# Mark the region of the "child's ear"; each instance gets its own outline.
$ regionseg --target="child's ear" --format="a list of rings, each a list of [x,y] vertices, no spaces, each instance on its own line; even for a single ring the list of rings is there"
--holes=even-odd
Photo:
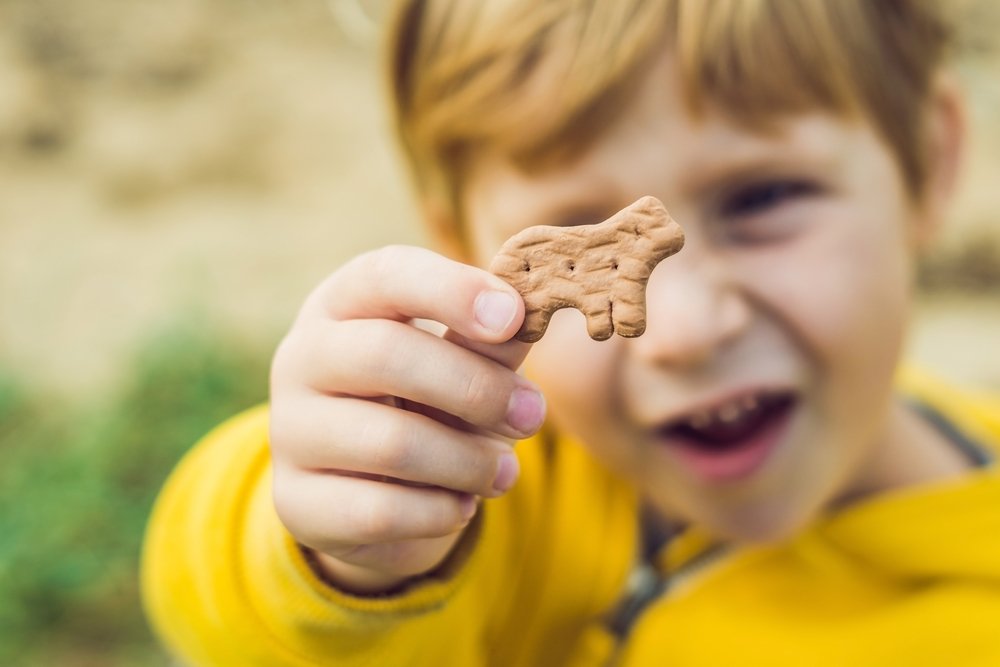
[[[463,241],[458,222],[453,211],[452,207],[446,205],[439,197],[429,196],[423,199],[422,205],[423,217],[428,229],[430,240],[435,250],[448,257],[464,263],[469,263],[471,258],[467,246]]]
[[[925,121],[928,168],[923,189],[922,203],[924,207],[924,213],[916,231],[916,241],[919,249],[925,249],[934,239],[947,212],[947,207],[954,195],[964,154],[967,126],[964,94],[954,76],[946,72],[940,72],[935,79]]]

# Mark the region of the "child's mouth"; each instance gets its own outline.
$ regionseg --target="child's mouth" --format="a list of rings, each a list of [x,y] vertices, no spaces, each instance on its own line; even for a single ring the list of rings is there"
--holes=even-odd
[[[658,430],[659,438],[691,472],[707,481],[730,481],[748,476],[763,464],[781,439],[795,405],[795,396],[790,392],[760,392],[743,395],[704,409],[700,409],[668,423]]]

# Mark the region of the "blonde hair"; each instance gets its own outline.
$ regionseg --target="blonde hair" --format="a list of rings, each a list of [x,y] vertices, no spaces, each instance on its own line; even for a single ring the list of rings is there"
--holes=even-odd
[[[911,195],[919,196],[927,173],[922,123],[924,105],[953,36],[938,0],[400,0],[388,42],[392,98],[397,127],[422,196],[443,202],[452,218],[461,223],[462,174],[478,151],[493,150],[527,168],[574,155],[614,117],[648,60],[667,45],[677,59],[685,103],[695,118],[710,104],[725,111],[737,122],[763,128],[782,115],[820,109],[869,119],[894,154]]]

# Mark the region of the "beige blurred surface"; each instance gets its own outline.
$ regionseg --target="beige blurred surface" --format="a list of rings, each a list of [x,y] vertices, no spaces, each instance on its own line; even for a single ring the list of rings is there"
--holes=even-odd
[[[310,288],[345,259],[365,249],[391,242],[420,243],[421,238],[384,110],[376,45],[351,2],[216,0],[87,0],[17,0],[0,4],[0,363],[48,388],[71,394],[94,391],[116,380],[127,349],[139,335],[184,312],[198,312],[207,325],[220,324],[265,344],[276,340]],[[1000,298],[994,289],[957,297],[924,299],[912,345],[914,356],[958,379],[1000,386]],[[965,184],[944,242],[946,250],[1000,239],[1000,75],[997,61],[980,59],[963,65],[963,80],[973,93],[970,109],[973,131]]]

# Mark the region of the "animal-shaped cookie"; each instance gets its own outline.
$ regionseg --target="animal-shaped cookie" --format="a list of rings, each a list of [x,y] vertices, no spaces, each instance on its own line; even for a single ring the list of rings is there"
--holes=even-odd
[[[684,242],[684,232],[655,197],[645,196],[600,224],[567,227],[537,226],[525,229],[506,241],[490,265],[490,271],[506,280],[522,295],[526,308],[524,322],[515,337],[521,341],[534,342],[542,337],[554,311],[568,307],[579,309],[586,317],[588,334],[595,340],[606,340],[614,333],[627,337],[637,337],[645,331],[645,288],[651,272],[660,261],[680,250]]]

